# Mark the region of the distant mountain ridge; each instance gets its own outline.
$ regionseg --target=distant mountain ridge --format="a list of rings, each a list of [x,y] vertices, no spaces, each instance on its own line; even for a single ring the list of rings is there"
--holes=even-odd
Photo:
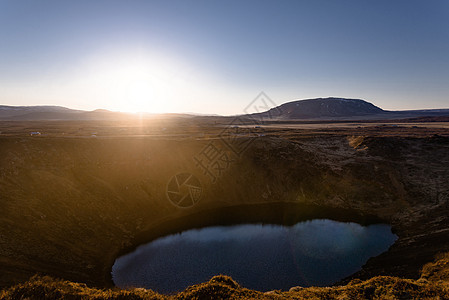
[[[285,103],[264,112],[251,114],[251,116],[265,119],[286,120],[354,120],[358,119],[362,120],[381,119],[410,118],[422,117],[426,116],[430,117],[437,116],[449,116],[449,109],[410,110],[404,111],[390,111],[384,110],[367,101],[359,99],[353,99],[330,97],[328,98],[320,98],[300,100]]]
[[[332,98],[323,98],[300,100],[286,103],[274,108],[270,109],[267,114],[287,119],[302,119],[325,118],[334,118],[347,117],[362,116],[385,113],[385,111],[369,102],[359,99],[354,99],[336,98],[330,97]]]
[[[0,105],[0,119],[12,118],[21,116],[29,114],[40,113],[76,113],[82,111],[75,110],[60,106],[12,106]]]
[[[97,109],[92,111],[78,110],[68,108],[59,106],[12,106],[0,105],[0,121],[50,121],[55,120],[68,121],[75,120],[73,121],[88,120],[127,120],[136,118],[137,114],[139,118],[166,117],[189,118],[196,116],[193,114],[171,113],[158,114],[148,113],[135,114],[131,113],[111,111],[104,109]]]
[[[122,118],[128,114],[118,112],[114,112],[102,109],[91,111],[77,110],[59,106],[12,106],[0,105],[0,120],[21,120],[25,121],[34,120],[100,120]]]
[[[435,109],[392,111],[384,110],[367,101],[360,99],[350,99],[344,98],[330,97],[328,98],[322,98],[299,100],[288,102],[263,112],[247,115],[250,117],[254,117],[273,120],[324,120],[328,121],[333,120],[387,120],[400,119],[449,117],[449,109]],[[6,121],[59,120],[117,120],[135,118],[134,114],[119,112],[115,112],[103,109],[99,109],[92,111],[77,110],[59,106],[12,106],[0,105],[0,120]],[[207,118],[220,118],[220,116],[189,114],[161,114],[167,116]],[[147,112],[144,116],[149,117],[156,116]]]

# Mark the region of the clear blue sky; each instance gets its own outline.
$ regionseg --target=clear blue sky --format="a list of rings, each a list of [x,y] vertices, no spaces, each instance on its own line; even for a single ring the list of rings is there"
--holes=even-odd
[[[241,113],[244,108],[260,91],[264,91],[278,104],[297,99],[332,96],[365,99],[386,109],[449,108],[449,0],[370,0],[250,1],[192,1],[128,1],[0,0],[0,104],[27,105],[50,104],[90,110],[98,108],[117,110],[161,112],[168,111],[228,114]]]

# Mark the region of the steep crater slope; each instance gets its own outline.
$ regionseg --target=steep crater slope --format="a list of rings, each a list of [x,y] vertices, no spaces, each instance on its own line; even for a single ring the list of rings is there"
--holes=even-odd
[[[186,218],[198,214],[205,217],[196,218],[196,227],[228,219],[227,208],[243,204],[248,209],[240,211],[239,218],[251,218],[251,205],[285,202],[297,204],[298,208],[293,212],[281,209],[278,213],[280,218],[304,214],[308,218],[325,215],[335,218],[348,219],[357,216],[375,216],[390,223],[399,239],[388,252],[370,260],[357,276],[361,278],[384,274],[418,278],[422,264],[432,260],[436,253],[449,251],[448,206],[449,139],[442,137],[421,138],[369,137],[335,136],[289,138],[261,137],[252,141],[248,149],[239,157],[228,154],[232,160],[214,184],[193,159],[210,144],[210,140],[169,140],[145,138],[116,138],[94,139],[72,138],[0,138],[0,189],[2,214],[0,218],[0,266],[2,270],[0,284],[6,286],[25,280],[36,273],[44,274],[97,286],[111,286],[110,269],[117,255],[145,240],[158,235],[192,226]],[[203,198],[193,207],[180,209],[168,201],[166,194],[167,182],[179,172],[190,172],[199,178],[203,188]],[[311,213],[301,210],[305,207],[314,207]]]

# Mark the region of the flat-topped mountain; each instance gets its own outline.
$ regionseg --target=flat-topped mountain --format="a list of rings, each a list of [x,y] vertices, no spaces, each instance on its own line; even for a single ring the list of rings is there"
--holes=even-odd
[[[322,98],[299,100],[286,103],[261,113],[252,114],[252,116],[268,119],[287,120],[359,120],[380,119],[411,118],[422,117],[449,116],[449,109],[412,110],[398,111],[390,111],[384,110],[369,102],[359,99],[351,99],[331,97],[327,98]]]
[[[333,98],[319,98],[313,99],[301,100],[285,103],[264,113],[274,117],[278,117],[284,119],[305,119],[326,118],[330,119],[334,118],[362,116],[386,113],[385,111],[369,102],[363,100],[357,99]]]

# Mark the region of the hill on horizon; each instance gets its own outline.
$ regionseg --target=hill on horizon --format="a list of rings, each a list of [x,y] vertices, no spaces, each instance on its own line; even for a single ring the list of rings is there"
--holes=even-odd
[[[372,115],[385,113],[384,110],[364,100],[358,99],[352,99],[329,97],[331,98],[322,98],[299,100],[285,103],[269,110],[268,112],[261,113],[272,118],[291,119],[298,119],[333,118],[350,117]]]
[[[129,118],[130,114],[121,112],[115,112],[104,109],[98,109],[91,111],[80,110],[72,109],[60,106],[52,106],[48,105],[42,106],[12,106],[0,105],[0,120],[7,121],[36,121],[59,120],[111,120]]]
[[[291,101],[270,109],[264,112],[251,114],[252,117],[275,120],[366,120],[399,119],[429,117],[449,116],[449,109],[406,110],[400,111],[391,111],[385,110],[371,103],[361,99],[354,99],[331,97],[326,98],[319,98]]]

